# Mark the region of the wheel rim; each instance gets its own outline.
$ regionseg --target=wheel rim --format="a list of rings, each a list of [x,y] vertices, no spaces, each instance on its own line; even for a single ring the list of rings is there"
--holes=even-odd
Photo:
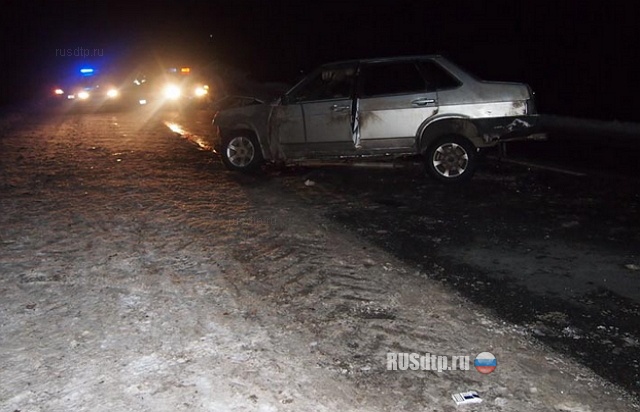
[[[432,159],[432,164],[435,171],[440,175],[446,178],[453,178],[461,176],[467,169],[469,164],[469,155],[463,146],[451,142],[440,145],[434,152]]]
[[[229,161],[233,166],[240,167],[245,167],[251,163],[255,156],[255,149],[251,140],[243,136],[239,136],[232,139],[227,146],[226,151],[226,155]]]

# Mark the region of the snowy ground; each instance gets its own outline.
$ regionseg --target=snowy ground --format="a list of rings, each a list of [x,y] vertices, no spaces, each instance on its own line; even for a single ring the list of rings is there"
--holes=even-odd
[[[502,321],[494,312],[466,300],[436,280],[443,267],[421,268],[408,263],[323,215],[300,196],[292,196],[287,181],[226,173],[216,157],[179,137],[168,127],[183,121],[177,113],[132,113],[4,115],[0,127],[0,411],[383,411],[626,411],[640,408],[629,395],[569,358],[536,342],[526,328]],[[474,371],[386,371],[387,352],[415,352],[442,355],[475,355],[488,350],[497,356],[499,367],[489,376]],[[455,407],[450,394],[468,390],[477,390],[485,401],[480,405]],[[189,119],[189,127],[206,133],[206,116]],[[322,188],[305,185],[311,199],[323,195]]]

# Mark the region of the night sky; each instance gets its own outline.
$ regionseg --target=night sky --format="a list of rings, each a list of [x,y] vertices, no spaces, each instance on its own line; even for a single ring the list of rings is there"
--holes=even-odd
[[[522,81],[530,84],[537,93],[540,108],[542,112],[595,118],[640,121],[640,107],[636,77],[640,71],[640,29],[636,28],[636,14],[632,2],[540,1],[490,1],[429,1],[242,1],[135,1],[83,1],[4,2],[0,19],[2,26],[1,52],[0,106],[21,100],[39,98],[60,77],[84,63],[127,70],[140,63],[154,61],[164,65],[207,65],[216,62],[249,74],[259,80],[291,81],[320,63],[350,58],[439,53],[447,56],[476,75],[489,80]],[[91,57],[60,56],[61,50],[87,50],[98,55]]]

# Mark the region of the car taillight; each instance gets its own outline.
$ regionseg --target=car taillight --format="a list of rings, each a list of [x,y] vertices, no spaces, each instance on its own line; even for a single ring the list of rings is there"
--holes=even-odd
[[[526,114],[528,115],[537,114],[537,109],[535,101],[535,92],[530,88],[532,87],[526,86],[528,87],[529,95],[529,99],[527,99],[526,104]]]

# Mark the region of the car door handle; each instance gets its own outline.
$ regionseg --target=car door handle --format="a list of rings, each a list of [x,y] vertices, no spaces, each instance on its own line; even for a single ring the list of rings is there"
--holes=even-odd
[[[331,112],[332,111],[337,112],[341,112],[347,110],[349,110],[351,107],[349,105],[345,106],[335,104],[330,107]]]
[[[414,100],[411,102],[413,105],[420,106],[424,106],[430,104],[434,104],[436,103],[436,99],[426,98],[421,98],[419,99]]]

